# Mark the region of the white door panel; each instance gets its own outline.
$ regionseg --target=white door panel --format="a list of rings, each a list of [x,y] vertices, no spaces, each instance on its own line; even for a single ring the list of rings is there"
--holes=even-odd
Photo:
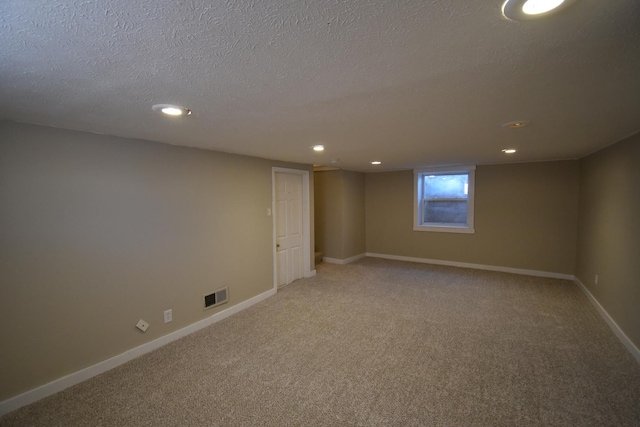
[[[276,238],[281,238],[286,237],[286,219],[287,215],[286,208],[286,201],[276,201]]]
[[[302,252],[300,246],[297,246],[290,249],[291,259],[291,277],[299,278],[303,276],[302,273],[302,268],[301,264],[302,258]]]
[[[277,268],[279,272],[287,270],[288,266],[287,259],[287,255],[286,251],[277,251],[276,255],[277,259]],[[278,274],[278,281],[277,285],[278,287],[286,285],[286,275]]]
[[[302,226],[301,222],[302,218],[301,211],[301,201],[294,200],[290,202],[290,216],[291,220],[289,229],[291,237],[301,237],[302,230]]]
[[[275,172],[275,221],[276,227],[277,279],[278,286],[283,286],[303,277],[304,273],[302,218],[302,175]]]

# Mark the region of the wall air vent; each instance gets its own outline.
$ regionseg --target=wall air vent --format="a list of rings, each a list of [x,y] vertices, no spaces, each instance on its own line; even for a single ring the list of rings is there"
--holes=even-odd
[[[204,296],[204,309],[208,309],[227,302],[228,300],[228,287],[225,287]]]

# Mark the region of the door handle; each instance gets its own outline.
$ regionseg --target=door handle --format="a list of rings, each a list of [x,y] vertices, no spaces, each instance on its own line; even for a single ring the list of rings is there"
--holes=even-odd
[[[279,248],[280,246],[280,244],[277,244],[276,247]]]

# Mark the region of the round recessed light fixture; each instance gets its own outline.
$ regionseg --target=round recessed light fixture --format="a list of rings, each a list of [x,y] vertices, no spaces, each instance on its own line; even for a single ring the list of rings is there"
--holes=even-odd
[[[504,16],[512,20],[528,20],[537,19],[558,11],[566,7],[575,2],[575,0],[507,0],[502,7],[502,11]]]
[[[515,121],[509,122],[503,124],[502,127],[504,127],[512,129],[518,129],[526,126],[530,123],[529,122],[525,120],[519,120]]]
[[[505,149],[500,150],[505,154],[513,154],[517,152],[517,150],[512,148],[509,148]]]
[[[312,149],[317,152],[321,152],[325,150],[325,147],[322,145],[316,145],[312,146]]]
[[[371,161],[371,164],[374,165],[380,165],[383,163],[380,161]]]
[[[157,104],[152,106],[152,110],[161,112],[164,114],[172,116],[187,116],[192,114],[191,110],[187,108],[181,106],[169,104]]]

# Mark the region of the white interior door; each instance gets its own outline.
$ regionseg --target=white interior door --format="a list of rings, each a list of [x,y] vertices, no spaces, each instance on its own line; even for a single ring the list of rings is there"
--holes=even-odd
[[[278,287],[284,286],[304,276],[304,261],[302,216],[303,196],[302,190],[303,180],[302,175],[279,172],[275,172],[275,208],[276,258],[277,280]]]

